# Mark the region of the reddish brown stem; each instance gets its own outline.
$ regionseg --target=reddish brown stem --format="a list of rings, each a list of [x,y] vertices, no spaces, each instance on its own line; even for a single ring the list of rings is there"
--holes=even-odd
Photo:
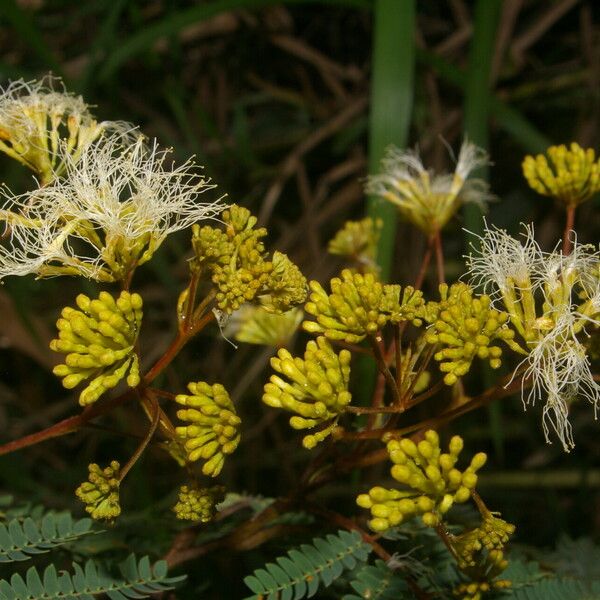
[[[426,391],[419,395],[415,396],[406,404],[406,408],[411,408],[424,401],[428,399],[444,388],[444,384],[443,380],[440,380],[430,388]]]
[[[130,400],[133,396],[133,389],[117,397],[105,402],[97,403],[86,408],[78,415],[63,420],[45,429],[12,441],[0,446],[0,456],[40,443],[47,440],[69,434],[76,431],[93,419],[108,413],[118,406]]]
[[[210,322],[216,318],[212,312],[207,313],[199,319],[194,322],[188,329],[183,330],[179,330],[175,338],[165,352],[147,373],[144,377],[144,384],[149,385],[174,359],[187,342]]]
[[[445,283],[444,257],[443,253],[443,249],[440,230],[438,230],[434,236],[434,240],[436,255],[436,260],[438,276],[438,280],[440,284]]]
[[[371,406],[372,408],[383,406],[383,398],[385,393],[386,385],[386,380],[384,374],[380,372],[378,372],[374,391],[371,402]],[[373,412],[370,416],[367,423],[366,429],[371,430],[375,426],[375,422],[377,418],[377,413]]]
[[[410,384],[404,395],[402,402],[406,406],[407,399],[412,397],[414,389],[419,379],[423,373],[426,369],[434,354],[435,350],[435,346],[431,346],[428,350],[417,371],[414,375]]]
[[[157,412],[158,412],[158,428],[165,439],[170,440],[174,439],[176,436],[175,428],[167,414],[160,407],[156,401],[156,397],[152,394],[152,390],[147,388],[142,390],[141,394],[139,396],[140,403],[150,422],[153,423]]]
[[[400,429],[386,427],[377,430],[358,432],[346,432],[338,433],[337,438],[344,441],[353,441],[379,438],[385,433],[390,432],[397,436],[401,436],[430,428],[436,428],[447,422],[481,406],[510,395],[517,391],[521,386],[528,387],[521,379],[522,374],[518,373],[511,382],[511,375],[504,377],[499,385],[484,392],[460,406],[443,413],[437,417],[422,421]],[[338,472],[371,466],[388,459],[387,449],[383,448],[365,455],[346,457],[332,467]],[[320,481],[327,481],[329,476],[323,476]]]
[[[474,488],[471,492],[471,496],[475,503],[481,515],[485,518],[490,516],[490,512],[483,500],[477,491]]]
[[[334,435],[336,440],[340,440],[348,442],[361,441],[379,439],[387,432],[397,432],[397,428],[388,426],[374,429],[366,429],[362,431],[353,431],[337,430]]]
[[[402,351],[401,336],[400,325],[396,324],[394,327],[394,343],[395,365],[395,376],[396,386],[399,390],[402,368]]]
[[[179,324],[179,328],[182,332],[186,330],[191,322],[194,312],[195,302],[200,275],[200,269],[194,269],[192,272],[187,290],[187,295],[185,302],[183,313],[180,317]]]
[[[570,254],[572,250],[573,244],[571,237],[571,233],[574,229],[575,213],[576,208],[573,204],[566,207],[566,222],[563,237],[562,253],[565,257]]]
[[[396,406],[373,406],[369,407],[355,406],[347,406],[345,409],[346,412],[357,414],[375,414],[394,413],[398,413],[403,412],[403,408]]]
[[[386,358],[380,344],[380,340],[373,336],[369,335],[368,338],[370,344],[379,370],[384,376],[387,384],[393,395],[393,403],[399,406],[400,400],[400,394],[396,382],[389,369],[386,363]]]
[[[451,554],[455,558],[457,558],[456,553],[451,543],[449,534],[443,524],[444,523],[440,523],[435,526],[435,531]]]
[[[148,445],[155,433],[158,426],[161,412],[162,412],[156,398],[152,397],[148,390],[144,390],[143,394],[148,396],[152,403],[154,412],[152,419],[151,425],[146,435],[139,445],[134,453],[128,461],[120,471],[119,480],[121,482],[123,481],[131,469],[139,459]]]
[[[423,257],[419,273],[413,287],[416,289],[420,289],[424,281],[427,270],[430,262],[433,249],[433,238],[429,238],[426,251]]]

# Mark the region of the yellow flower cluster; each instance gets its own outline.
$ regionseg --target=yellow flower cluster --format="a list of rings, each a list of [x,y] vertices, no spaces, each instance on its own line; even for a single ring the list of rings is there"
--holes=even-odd
[[[549,147],[547,153],[550,163],[545,155],[526,156],[522,164],[523,173],[530,187],[542,195],[555,197],[571,208],[587,200],[600,190],[600,157],[597,161],[593,148],[584,149],[574,142],[569,147],[562,145]]]
[[[280,349],[277,356],[271,359],[271,365],[276,372],[288,378],[289,383],[277,375],[272,375],[269,382],[264,386],[263,402],[271,407],[280,408],[295,413],[290,419],[290,426],[296,430],[309,429],[321,424],[326,424],[324,428],[303,438],[303,445],[310,449],[327,437],[336,425],[337,418],[351,401],[351,394],[348,390],[351,354],[346,349],[336,354],[325,337],[320,337],[315,341],[308,341],[303,359],[292,356],[286,349]]]
[[[509,587],[511,583],[507,580],[493,580],[501,574],[508,566],[508,562],[504,556],[504,547],[515,530],[515,526],[495,516],[489,512],[485,512],[481,526],[458,536],[450,536],[450,543],[456,556],[459,569],[473,581],[459,585],[454,591],[455,595],[467,600],[481,597],[481,594],[493,590],[503,589]]]
[[[311,290],[310,299],[305,306],[306,312],[314,316],[317,321],[305,321],[302,328],[311,333],[320,333],[333,340],[342,340],[348,343],[356,343],[379,331],[390,321],[413,320],[417,319],[417,310],[423,303],[421,292],[405,287],[401,303],[400,299],[401,285],[383,285],[373,273],[362,274],[346,269],[341,272],[341,277],[331,279],[330,284],[331,291],[329,295],[317,281],[311,281],[309,285]]]
[[[140,382],[138,358],[134,350],[142,319],[142,299],[140,295],[123,291],[116,300],[108,293],[103,291],[96,300],[81,294],[75,300],[80,310],[66,306],[62,311],[62,317],[57,321],[58,337],[49,344],[52,350],[66,354],[65,363],[56,366],[52,372],[62,378],[63,386],[71,390],[85,380],[92,379],[79,396],[80,405],[88,405],[94,402],[109,389],[114,388],[125,376],[128,385],[135,388]]]
[[[439,286],[441,302],[429,303],[425,312],[427,320],[431,322],[431,326],[426,335],[426,341],[431,345],[440,344],[443,348],[435,354],[435,359],[440,362],[440,370],[445,373],[444,382],[448,385],[452,385],[468,372],[475,357],[488,360],[492,368],[498,368],[501,364],[502,348],[491,343],[496,340],[502,340],[512,348],[515,334],[508,326],[509,317],[507,313],[494,310],[490,305],[492,300],[486,295],[474,297],[472,289],[464,283],[456,283],[449,287],[446,283]]]
[[[377,270],[376,258],[377,246],[379,240],[382,224],[381,219],[374,220],[368,217],[359,221],[347,221],[342,229],[340,229],[330,241],[328,245],[328,252],[332,254],[342,256],[356,263],[367,270]]]
[[[489,513],[484,518],[480,527],[458,536],[451,536],[451,543],[458,559],[458,564],[461,569],[476,566],[479,560],[478,553],[485,551],[493,554],[490,559],[496,565],[506,567],[507,563],[501,556],[501,552],[515,530],[515,526]]]
[[[462,472],[454,467],[463,448],[463,439],[455,435],[450,441],[448,453],[441,453],[438,434],[432,430],[425,432],[425,438],[416,444],[408,438],[390,440],[386,445],[390,458],[394,465],[391,469],[391,475],[398,482],[409,488],[408,490],[386,489],[374,486],[367,494],[362,494],[357,497],[357,504],[363,508],[369,509],[373,518],[369,522],[369,526],[375,531],[382,532],[420,514],[425,525],[433,527],[439,523],[442,516],[456,503],[464,503],[469,499],[478,479],[476,473],[486,463],[487,457],[485,453],[478,453],[472,459],[470,465]]]
[[[121,511],[119,500],[119,488],[120,484],[119,477],[120,465],[118,461],[113,461],[106,468],[102,469],[96,464],[90,464],[88,468],[89,472],[88,481],[82,483],[76,490],[76,496],[86,505],[85,509],[93,519],[112,521],[120,515]]]
[[[259,297],[261,304],[265,310],[278,313],[284,312],[297,305],[301,304],[305,301],[307,294],[307,286],[305,277],[297,266],[282,252],[274,251],[272,261],[272,270],[266,288],[266,293]]]
[[[196,485],[184,485],[180,487],[178,495],[178,501],[173,508],[174,513],[178,519],[205,523],[213,520],[216,513],[216,505],[224,498],[224,488],[221,486],[214,486],[210,488],[201,488]]]
[[[204,382],[191,383],[187,386],[192,395],[179,394],[175,399],[178,404],[188,407],[177,411],[177,417],[191,425],[176,427],[176,434],[183,439],[188,460],[192,462],[201,459],[205,461],[201,471],[207,476],[216,477],[222,469],[226,455],[233,453],[239,444],[240,438],[239,427],[242,421],[237,415],[229,394],[221,384],[210,385]]]
[[[219,309],[229,314],[240,308],[242,304],[258,298],[267,309],[276,312],[285,311],[306,300],[306,280],[296,265],[284,254],[276,252],[270,262],[262,240],[267,234],[266,228],[255,228],[257,220],[247,209],[233,204],[222,213],[221,217],[226,226],[225,231],[209,226],[194,226],[192,240],[196,256],[196,264],[208,272],[217,289],[216,298]]]
[[[453,591],[453,595],[461,600],[481,600],[484,594],[495,590],[497,591],[501,591],[511,587],[511,581],[507,580],[496,580],[494,581],[485,581],[462,583],[456,586]]]

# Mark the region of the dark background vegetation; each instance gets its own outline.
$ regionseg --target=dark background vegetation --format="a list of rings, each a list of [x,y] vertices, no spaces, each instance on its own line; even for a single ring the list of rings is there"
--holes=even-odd
[[[368,171],[374,1],[360,0],[310,2],[133,0],[1,0],[0,5],[0,80],[37,78],[50,71],[63,78],[69,90],[84,96],[100,119],[129,120],[184,159],[193,153],[223,194],[254,211],[269,228],[271,248],[287,252],[310,278],[326,281],[341,265],[325,252],[326,242],[345,220],[365,214],[362,180]],[[519,223],[534,221],[541,245],[550,250],[561,235],[563,220],[561,209],[527,189],[519,168],[524,153],[543,150],[546,143],[576,142],[598,148],[600,107],[600,33],[597,3],[592,0],[506,0],[500,3],[487,78],[492,91],[489,106],[473,106],[468,83],[477,61],[468,58],[478,23],[474,3],[463,0],[418,1],[415,40],[416,55],[411,113],[390,116],[410,123],[409,146],[418,145],[426,164],[436,169],[453,169],[444,141],[457,151],[465,131],[465,106],[482,111],[491,158],[490,183],[499,200],[490,209],[488,220],[517,232]],[[477,410],[449,427],[465,435],[467,449],[487,451],[491,457],[480,489],[488,504],[517,525],[519,543],[550,547],[561,534],[598,536],[600,529],[600,429],[589,406],[573,407],[577,448],[567,456],[558,445],[544,444],[539,406],[523,413],[519,397],[510,397],[494,408]],[[228,387],[245,421],[242,444],[221,477],[231,491],[272,496],[288,490],[308,457],[285,419],[259,402],[271,351],[258,347],[231,348],[214,327],[190,344],[162,381],[169,390],[182,390],[188,380],[220,381]],[[78,410],[72,397],[49,372],[55,359],[47,348],[59,310],[81,291],[81,281],[29,279],[7,280],[0,292],[0,437],[5,441],[42,428]],[[86,475],[86,463],[128,457],[137,440],[117,434],[124,429],[144,432],[145,418],[131,406],[93,428],[0,459],[0,486],[21,497],[82,513],[71,492]],[[175,527],[167,512],[177,485],[183,482],[163,455],[152,451],[132,472],[122,495],[129,546],[138,552],[165,552]],[[140,269],[133,286],[144,295],[146,310],[142,343],[148,365],[165,348],[175,331],[175,300],[187,280],[188,232],[168,240],[153,262]],[[405,284],[415,279],[424,244],[421,234],[401,224],[392,259],[392,278]],[[261,561],[255,557],[216,555],[188,566],[195,585],[210,571],[237,582]],[[444,238],[450,280],[458,278],[464,268],[465,235],[461,219],[455,219]],[[353,494],[367,485],[369,473],[324,491],[321,500],[354,515]],[[598,244],[598,202],[586,204],[577,215],[579,240]],[[24,190],[32,185],[31,175],[9,159],[0,156],[0,179],[12,189]],[[467,380],[467,391],[480,391],[482,383],[476,375]],[[433,274],[425,289],[434,289]],[[266,547],[263,558],[274,556]]]

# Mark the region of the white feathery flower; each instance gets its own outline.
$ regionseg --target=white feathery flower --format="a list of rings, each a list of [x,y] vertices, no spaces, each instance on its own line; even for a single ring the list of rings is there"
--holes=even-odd
[[[577,399],[584,398],[594,406],[594,415],[596,419],[600,400],[600,386],[594,379],[586,349],[577,339],[577,333],[582,331],[580,316],[565,305],[563,312],[554,321],[554,326],[537,341],[528,356],[521,364],[527,367],[524,374],[524,381],[531,379],[532,387],[528,395],[523,397],[524,404],[534,405],[537,399],[546,397],[543,413],[543,428],[546,441],[550,442],[549,436],[550,430],[554,429],[566,452],[575,446],[571,428],[568,418],[570,405]],[[586,318],[585,320],[599,326],[600,321]]]
[[[79,257],[73,249],[70,238],[77,222],[65,223],[58,214],[51,214],[47,211],[40,211],[36,208],[19,206],[20,199],[14,199],[10,204],[11,209],[25,208],[30,210],[21,213],[4,210],[0,212],[0,220],[5,220],[7,227],[7,243],[0,245],[0,278],[9,275],[27,275],[33,273],[43,277],[55,274],[81,274],[95,279],[98,274],[98,266]],[[56,264],[60,265],[57,270]]]
[[[61,174],[64,168],[61,155],[65,153],[76,158],[82,150],[105,132],[118,132],[122,134],[133,130],[133,126],[124,122],[97,122],[89,111],[87,105],[80,96],[67,93],[60,79],[49,76],[39,81],[28,81],[20,80],[12,82],[5,88],[0,88],[0,151],[17,160],[39,174],[43,184],[48,183],[55,177]]]
[[[157,142],[148,147],[140,136],[133,145],[122,147],[122,136],[114,135],[87,147],[78,159],[65,154],[66,176],[25,195],[11,199],[9,210],[0,215],[11,232],[8,243],[0,252],[0,276],[34,273],[41,276],[78,273],[98,280],[109,281],[126,279],[137,266],[148,261],[167,236],[205,218],[213,217],[224,208],[219,202],[200,203],[200,194],[215,187],[200,174],[192,160],[174,169],[169,164],[170,151],[158,149]]]
[[[525,407],[543,399],[543,428],[546,439],[550,443],[550,430],[555,432],[567,452],[574,446],[572,428],[568,418],[571,404],[580,397],[588,400],[594,407],[595,418],[600,404],[600,386],[594,379],[586,349],[579,339],[587,334],[586,326],[600,327],[600,253],[592,251],[592,247],[574,243],[571,254],[564,256],[557,246],[552,252],[543,252],[533,237],[533,228],[530,224],[525,229],[523,242],[516,240],[503,230],[486,228],[479,250],[468,258],[469,273],[474,284],[479,284],[501,298],[514,326],[522,336],[529,351],[514,373],[523,370],[522,399]],[[531,390],[526,394],[525,385],[529,381],[532,385]]]
[[[380,174],[367,178],[366,193],[379,197],[396,205],[404,218],[418,227],[428,235],[433,236],[442,229],[463,203],[474,202],[483,207],[486,201],[492,198],[485,181],[478,179],[468,179],[469,174],[474,170],[489,163],[487,152],[465,139],[461,147],[454,174],[437,174],[425,168],[416,150],[400,150],[392,145],[388,148],[382,162],[382,169]]]
[[[523,242],[514,238],[504,230],[496,227],[488,228],[486,223],[486,228],[483,236],[472,234],[479,239],[478,247],[472,244],[473,253],[466,257],[468,269],[468,274],[473,284],[482,287],[483,291],[496,300],[513,288],[533,290],[536,283],[536,274],[546,259],[545,253],[541,251],[534,237],[534,230],[532,224],[524,226]]]

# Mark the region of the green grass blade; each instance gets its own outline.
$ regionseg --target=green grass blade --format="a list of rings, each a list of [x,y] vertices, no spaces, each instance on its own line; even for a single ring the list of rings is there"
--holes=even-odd
[[[373,22],[374,34],[372,65],[371,100],[369,130],[369,173],[376,173],[379,169],[381,159],[387,146],[392,143],[400,147],[406,147],[411,119],[415,54],[414,38],[416,14],[416,2],[412,0],[376,0]],[[388,279],[392,265],[397,215],[395,207],[376,198],[368,198],[368,216],[382,219],[383,223],[377,254],[383,280]],[[358,378],[360,382],[359,395],[363,404],[368,403],[375,386],[375,366],[372,360],[364,359],[357,363]]]
[[[490,78],[497,28],[500,15],[501,4],[500,0],[477,0],[474,13],[474,32],[469,54],[469,63],[465,86],[464,135],[482,148],[489,149],[489,129],[492,91],[490,87]],[[488,406],[489,427],[497,458],[501,463],[503,458],[504,440],[502,409],[501,404],[496,402]],[[471,232],[481,234],[483,230],[482,210],[478,205],[471,203],[464,206],[465,227]],[[482,368],[483,383],[488,387],[494,383],[490,368]],[[482,179],[489,179],[489,169],[483,166],[474,175]],[[469,233],[464,241],[468,251],[474,237]]]
[[[474,24],[474,32],[469,54],[469,64],[466,81],[465,92],[464,127],[465,135],[479,146],[487,149],[489,145],[490,91],[490,77],[496,32],[501,6],[500,0],[478,0],[475,5]],[[482,211],[478,205],[471,203],[465,206],[464,211],[466,228],[473,232],[480,233],[482,229]],[[487,169],[481,168],[475,176],[487,178]]]
[[[406,147],[411,119],[413,96],[413,85],[415,54],[414,36],[416,8],[414,0],[376,0],[374,19],[374,42],[372,64],[372,78],[369,147],[369,172],[373,174],[379,170],[381,159],[387,146],[392,143],[401,148]],[[370,198],[368,202],[368,212],[371,217],[383,219],[383,225],[378,250],[378,262],[381,267],[381,277],[387,279],[390,273],[396,226],[396,209],[391,205],[375,198]]]

